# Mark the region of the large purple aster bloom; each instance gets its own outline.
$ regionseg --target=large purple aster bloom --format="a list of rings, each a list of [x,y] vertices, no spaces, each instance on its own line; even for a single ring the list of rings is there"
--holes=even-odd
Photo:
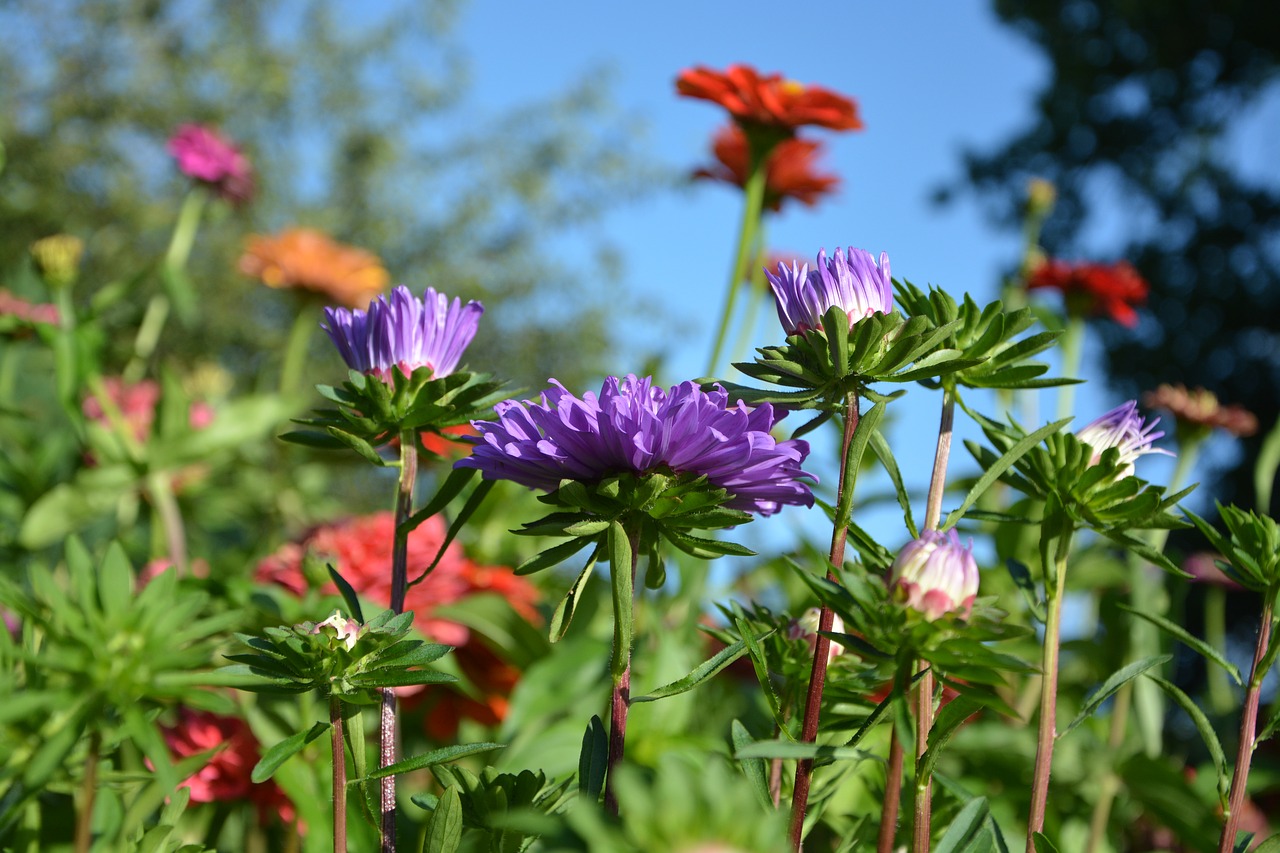
[[[780,322],[788,336],[821,327],[822,316],[833,306],[838,306],[847,314],[851,325],[877,312],[887,314],[893,312],[893,298],[889,259],[883,252],[877,262],[869,252],[851,247],[846,252],[838,247],[830,259],[824,251],[819,251],[815,268],[793,262],[790,268],[780,262],[776,273],[766,271],[766,276],[774,292]]]
[[[1146,424],[1138,409],[1137,401],[1131,400],[1106,413],[1077,432],[1078,440],[1090,446],[1094,451],[1092,462],[1096,464],[1105,450],[1113,447],[1118,448],[1120,456],[1119,461],[1123,467],[1122,476],[1131,476],[1134,471],[1134,462],[1139,456],[1152,453],[1174,455],[1170,452],[1153,446],[1155,440],[1164,436],[1164,432],[1155,430],[1159,417]]]
[[[349,367],[360,372],[390,379],[392,367],[399,367],[407,376],[420,367],[431,367],[433,379],[447,376],[455,370],[464,351],[475,335],[484,308],[479,302],[471,301],[464,306],[457,297],[450,303],[446,296],[428,287],[422,299],[413,296],[406,286],[396,286],[389,296],[380,296],[373,300],[366,311],[330,307],[325,309],[327,325],[322,324]]]
[[[778,419],[769,403],[750,409],[741,401],[732,406],[724,389],[705,392],[689,381],[665,390],[654,386],[651,378],[607,378],[599,397],[587,391],[580,400],[555,381],[538,401],[506,401],[497,405],[497,422],[473,422],[480,435],[471,456],[456,466],[478,468],[486,479],[508,479],[535,489],[554,491],[564,478],[592,483],[613,475],[660,470],[706,476],[710,484],[731,493],[727,507],[769,515],[787,504],[813,506],[809,482],[816,479],[800,468],[810,449],[803,440],[776,441],[769,432]]]

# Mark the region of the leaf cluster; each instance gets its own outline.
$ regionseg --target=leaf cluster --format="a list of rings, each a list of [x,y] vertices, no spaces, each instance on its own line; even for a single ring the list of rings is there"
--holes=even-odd
[[[961,304],[943,290],[932,287],[925,293],[908,281],[895,281],[896,298],[906,314],[912,317],[926,317],[937,327],[952,330],[940,344],[945,349],[959,351],[958,360],[972,363],[939,377],[942,385],[952,387],[1015,389],[1032,389],[1078,383],[1080,379],[1044,377],[1049,365],[1028,359],[1052,347],[1063,331],[1044,331],[1014,340],[1037,323],[1037,319],[1029,307],[1006,312],[1001,301],[993,301],[982,308],[966,293]]]
[[[446,428],[492,417],[492,406],[506,396],[503,382],[481,373],[456,372],[434,380],[430,367],[419,368],[407,377],[398,367],[392,367],[392,382],[390,386],[380,378],[351,370],[342,386],[317,386],[318,393],[338,407],[317,409],[310,418],[294,419],[306,428],[281,435],[282,440],[320,449],[351,449],[376,466],[387,465],[374,449],[409,431],[441,431]]]
[[[431,768],[433,774],[446,791],[443,796],[419,795],[412,798],[414,803],[432,812],[434,824],[452,793],[457,795],[462,828],[478,830],[486,840],[485,849],[494,853],[517,853],[527,848],[537,836],[527,832],[517,823],[513,824],[506,819],[512,814],[555,815],[562,811],[568,800],[571,780],[548,780],[543,772],[524,770],[518,774],[502,773],[488,766],[478,776],[463,768],[451,765],[438,765]]]
[[[268,693],[302,693],[315,690],[324,698],[335,696],[346,702],[358,704],[377,704],[381,698],[377,688],[454,682],[456,677],[436,670],[416,669],[444,657],[451,647],[406,637],[412,627],[413,611],[397,614],[387,609],[361,626],[355,644],[349,649],[311,621],[293,626],[266,628],[262,637],[236,633],[236,637],[253,651],[225,656],[235,664],[222,669],[224,673],[250,676],[241,686],[245,689]]]
[[[1218,502],[1217,507],[1226,531],[1222,533],[1204,519],[1189,511],[1183,511],[1224,559],[1217,564],[1231,579],[1248,589],[1263,593],[1272,592],[1280,587],[1280,525],[1271,517]]]

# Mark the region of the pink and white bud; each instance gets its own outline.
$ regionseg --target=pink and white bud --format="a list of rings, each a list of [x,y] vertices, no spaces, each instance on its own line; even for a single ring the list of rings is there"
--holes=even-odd
[[[788,626],[787,635],[788,639],[793,640],[805,639],[812,648],[816,643],[821,611],[816,606],[808,609],[798,618],[792,619]],[[834,641],[830,641],[827,664],[829,665],[835,656],[843,653],[844,647]],[[839,615],[833,614],[832,632],[843,633],[845,629],[843,621]]]
[[[1118,449],[1122,467],[1121,478],[1134,475],[1134,462],[1139,456],[1151,453],[1174,455],[1170,452],[1153,446],[1155,440],[1164,436],[1163,431],[1154,431],[1159,419],[1146,423],[1138,411],[1137,401],[1131,400],[1108,412],[1078,431],[1076,438],[1093,449],[1091,464],[1098,464],[1104,451],[1113,447]]]
[[[311,633],[316,635],[329,633],[324,629],[329,629],[333,632],[332,636],[342,643],[347,651],[351,651],[357,643],[363,626],[356,620],[343,617],[340,611],[335,611],[329,618],[318,624],[312,629]]]
[[[932,621],[947,613],[957,612],[966,618],[969,614],[979,586],[978,568],[972,553],[972,542],[967,548],[962,546],[954,529],[944,533],[927,530],[902,549],[892,567],[891,586],[906,605],[920,612],[927,620]]]

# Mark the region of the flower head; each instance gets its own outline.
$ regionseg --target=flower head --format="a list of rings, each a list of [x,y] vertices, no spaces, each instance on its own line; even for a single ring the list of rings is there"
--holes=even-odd
[[[251,165],[240,149],[211,128],[197,124],[183,124],[168,141],[168,150],[175,159],[180,170],[187,176],[211,189],[224,200],[238,205],[251,199],[254,189]]]
[[[808,443],[798,440],[776,441],[769,432],[778,419],[769,403],[750,409],[742,402],[730,406],[728,394],[722,389],[706,392],[690,381],[665,390],[654,386],[651,378],[607,378],[599,396],[588,392],[579,400],[555,380],[539,401],[506,401],[497,405],[497,422],[473,422],[480,435],[472,455],[455,466],[478,468],[486,479],[508,479],[534,489],[554,491],[564,478],[591,484],[620,473],[642,474],[659,470],[706,477],[712,487],[724,489],[731,495],[726,507],[769,515],[785,504],[813,505],[808,480],[814,479],[799,467],[809,453]]]
[[[1215,394],[1203,388],[1188,389],[1183,385],[1160,384],[1154,391],[1145,392],[1142,403],[1149,408],[1161,408],[1171,412],[1179,426],[1207,432],[1217,427],[1238,437],[1247,437],[1256,433],[1258,426],[1257,416],[1240,406],[1221,404]]]
[[[678,94],[688,97],[708,100],[723,106],[739,123],[775,128],[790,132],[802,125],[814,125],[840,131],[861,129],[863,125],[853,100],[818,86],[807,86],[784,78],[778,74],[761,75],[751,66],[734,64],[723,73],[701,66],[682,71],[676,82]]]
[[[84,243],[80,238],[66,234],[55,234],[36,241],[30,247],[31,256],[39,273],[49,286],[56,289],[69,286],[74,283],[79,273],[80,263],[84,250]]]
[[[1119,450],[1119,462],[1123,466],[1121,476],[1127,477],[1133,474],[1135,460],[1140,456],[1151,453],[1174,455],[1168,451],[1153,447],[1154,440],[1165,436],[1162,431],[1154,431],[1159,419],[1146,423],[1138,411],[1137,402],[1131,400],[1106,413],[1078,431],[1076,436],[1079,441],[1090,446],[1094,452],[1090,464],[1097,464],[1105,450],[1115,447]]]
[[[836,175],[821,174],[816,171],[816,162],[821,150],[821,143],[793,138],[784,140],[772,149],[765,163],[766,183],[764,203],[767,208],[778,212],[785,200],[794,199],[808,206],[814,206],[821,197],[834,191],[841,181]],[[718,163],[708,168],[700,168],[693,173],[693,177],[717,180],[743,188],[746,184],[750,167],[748,145],[745,132],[737,124],[730,124],[718,131],[713,142],[713,151]]]
[[[888,255],[882,252],[878,264],[869,252],[851,247],[847,252],[837,247],[832,258],[828,258],[824,250],[819,252],[815,269],[793,262],[790,268],[780,263],[776,273],[766,271],[766,276],[774,292],[780,322],[788,336],[821,327],[822,316],[833,306],[839,306],[848,316],[851,325],[877,312],[887,314],[893,312],[893,296]]]
[[[12,318],[11,323],[2,324],[3,331],[10,331],[9,325],[14,325],[13,332],[29,332],[32,325],[39,324],[57,325],[60,321],[59,311],[55,305],[32,303],[14,295],[8,290],[0,288],[0,319]]]
[[[144,379],[133,384],[119,377],[103,377],[103,387],[111,404],[117,408],[136,441],[144,443],[150,438],[161,394],[160,386],[153,381]],[[207,403],[196,401],[191,403],[188,410],[188,425],[195,430],[203,429],[210,425],[214,418],[214,411]],[[82,402],[82,412],[90,420],[110,426],[111,420],[101,400],[97,396],[90,394]]]
[[[352,308],[364,307],[375,296],[385,290],[389,282],[389,274],[375,255],[362,249],[337,242],[318,230],[305,228],[291,228],[271,237],[258,235],[249,238],[239,262],[239,270],[273,288],[300,289],[317,293],[333,301]]]
[[[1134,307],[1146,301],[1149,285],[1131,265],[1123,261],[1110,265],[1091,263],[1072,264],[1059,260],[1043,260],[1031,271],[1027,285],[1028,289],[1052,289],[1063,293],[1069,314],[1078,315],[1106,316],[1128,327],[1134,327],[1138,321]]]
[[[927,530],[903,548],[892,566],[891,584],[904,599],[906,604],[932,621],[947,613],[960,611],[967,618],[980,585],[978,569],[971,547],[962,546],[954,529],[945,533]]]
[[[325,308],[327,325],[323,326],[349,367],[363,373],[389,378],[393,367],[399,367],[406,376],[422,366],[431,368],[433,378],[446,377],[454,371],[464,351],[475,335],[484,309],[480,302],[470,301],[464,306],[457,297],[450,303],[446,296],[428,287],[421,299],[413,296],[407,287],[397,286],[389,296],[379,296],[369,304],[367,311],[357,309]]]
[[[357,620],[344,617],[340,611],[335,610],[329,618],[315,625],[310,633],[320,635],[332,632],[331,637],[345,647],[347,651],[351,651],[358,641],[363,626]]]

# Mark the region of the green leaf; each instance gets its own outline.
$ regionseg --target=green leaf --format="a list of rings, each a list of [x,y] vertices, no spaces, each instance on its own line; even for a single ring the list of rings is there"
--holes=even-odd
[[[983,848],[975,846],[976,839],[980,836],[989,817],[989,808],[986,798],[979,797],[969,801],[956,816],[946,831],[933,849],[933,853],[973,853]]]
[[[611,586],[614,617],[614,644],[611,662],[611,673],[616,685],[630,665],[632,642],[634,594],[633,589],[633,558],[631,541],[621,523],[615,520],[611,522],[607,535],[610,564]]]
[[[904,514],[904,519],[908,532],[912,539],[919,538],[919,531],[913,519],[911,501],[904,484],[903,478],[887,441],[881,432],[877,431],[871,435],[870,445],[889,477],[894,487],[898,502]]]
[[[987,469],[970,490],[960,507],[950,513],[940,528],[941,533],[950,529],[963,517],[965,512],[977,501],[994,482],[1028,452],[1037,446],[1047,437],[1055,433],[1072,419],[1065,418],[1046,425],[1019,440],[1003,454]]]
[[[325,430],[330,436],[348,448],[354,451],[369,463],[377,467],[385,467],[389,464],[380,457],[375,448],[364,439],[337,427],[329,426]]]
[[[516,575],[528,575],[554,566],[566,560],[595,540],[595,537],[579,537],[546,549],[521,563],[514,571]]]
[[[1225,669],[1238,686],[1243,686],[1242,676],[1239,669],[1226,658],[1224,654],[1203,640],[1193,635],[1181,626],[1159,615],[1135,608],[1123,603],[1119,603],[1120,608],[1155,625],[1183,643],[1202,656]]]
[[[706,680],[718,674],[736,661],[749,653],[748,643],[744,640],[739,641],[725,648],[680,679],[663,686],[645,695],[631,699],[632,704],[654,701],[683,693],[693,689]],[[762,640],[775,632],[775,628],[756,638],[757,641]]]
[[[668,525],[662,525],[662,535],[682,551],[703,559],[713,559],[720,556],[754,556],[756,552],[744,546],[730,541],[694,536]]]
[[[927,750],[917,761],[916,779],[924,779],[930,777],[941,753],[962,724],[983,708],[982,704],[968,696],[962,694],[941,708],[929,733]]]
[[[1226,809],[1229,776],[1226,757],[1214,728],[1204,713],[1194,701],[1178,687],[1170,682],[1148,673],[1146,677],[1158,684],[1191,718],[1208,750],[1217,772],[1219,797],[1221,806]]]
[[[351,685],[362,688],[413,686],[430,684],[451,683],[459,681],[457,676],[435,670],[374,669],[365,673],[352,676],[347,679]]]
[[[439,798],[426,830],[422,853],[455,853],[460,845],[463,826],[463,815],[458,785],[450,785]]]
[[[740,759],[739,765],[750,784],[761,806],[767,811],[772,811],[774,806],[769,794],[765,760],[760,758]],[[734,719],[731,724],[731,743],[735,754],[750,745],[753,741],[750,735],[739,720]]]
[[[1035,832],[1032,837],[1035,853],[1058,853],[1058,849],[1054,843],[1046,836],[1043,833]]]
[[[1072,731],[1091,715],[1097,711],[1099,707],[1123,685],[1152,668],[1172,660],[1172,655],[1159,655],[1145,658],[1127,665],[1116,671],[1101,685],[1088,695],[1079,713],[1065,729],[1055,736],[1060,739]]]
[[[109,545],[99,570],[98,585],[99,596],[105,616],[116,623],[127,610],[133,595],[134,574],[131,564],[123,549],[116,540]]]
[[[882,760],[868,751],[851,747],[782,740],[752,741],[736,751],[734,757],[740,760],[774,758],[795,760],[810,759],[821,761],[840,760],[851,760],[860,761],[869,759]]]
[[[1047,621],[1046,605],[1039,593],[1039,589],[1032,578],[1028,569],[1025,565],[1009,557],[1006,561],[1006,566],[1011,577],[1026,601],[1033,616],[1043,624]]]
[[[482,480],[472,492],[463,506],[451,523],[432,563],[417,577],[409,581],[408,586],[411,587],[421,582],[433,572],[458,534],[494,487],[497,481]]]
[[[326,721],[315,723],[309,730],[297,733],[276,744],[264,752],[251,774],[251,780],[257,784],[270,779],[282,764],[330,729],[330,724]]]
[[[332,563],[327,563],[326,567],[331,578],[337,587],[352,617],[361,624],[365,622],[357,593],[350,583],[340,574]]]
[[[1263,441],[1255,464],[1254,477],[1258,511],[1265,515],[1271,515],[1272,488],[1277,470],[1280,466],[1280,421],[1279,419]],[[1276,840],[1272,838],[1267,844]]]
[[[1272,836],[1253,850],[1253,853],[1280,853],[1280,833]]]
[[[478,743],[456,745],[439,749],[417,756],[402,760],[372,773],[360,779],[351,780],[348,785],[387,777],[453,761],[468,756],[497,749],[505,749],[505,744],[482,742]]]
[[[578,764],[578,788],[580,796],[592,801],[597,801],[603,789],[607,770],[608,748],[607,735],[600,717],[593,715],[584,733]]]

